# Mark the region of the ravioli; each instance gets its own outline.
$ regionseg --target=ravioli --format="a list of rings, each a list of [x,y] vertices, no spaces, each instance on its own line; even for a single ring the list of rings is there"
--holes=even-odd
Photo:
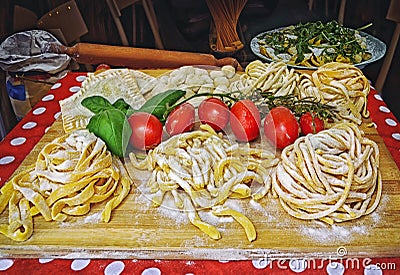
[[[89,73],[87,78],[82,84],[80,91],[68,98],[60,101],[60,105],[62,114],[63,127],[66,133],[79,129],[84,129],[87,125],[90,119],[94,114],[81,104],[82,100],[88,97],[98,95],[103,97],[112,103],[121,98],[123,98],[132,108],[137,109],[141,107],[145,102],[146,100],[140,92],[140,88],[153,79],[153,77],[140,72],[128,69],[111,69],[100,73]]]

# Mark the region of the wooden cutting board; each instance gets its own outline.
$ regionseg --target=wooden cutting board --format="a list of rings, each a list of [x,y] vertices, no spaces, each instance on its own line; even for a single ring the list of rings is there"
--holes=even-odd
[[[134,189],[119,207],[113,211],[111,221],[107,223],[96,222],[99,213],[103,209],[103,205],[95,205],[86,216],[70,219],[65,222],[47,222],[41,217],[34,217],[34,232],[31,238],[24,242],[19,243],[0,235],[0,257],[113,258],[158,259],[196,259],[235,260],[269,258],[309,258],[336,259],[342,256],[351,257],[373,257],[400,256],[400,172],[381,138],[374,127],[369,127],[367,122],[361,126],[367,137],[378,143],[380,151],[380,162],[383,181],[383,196],[377,209],[371,214],[357,220],[331,226],[318,221],[305,221],[296,219],[288,215],[281,207],[277,199],[265,198],[259,204],[244,199],[239,206],[245,215],[251,219],[257,229],[257,239],[251,243],[247,241],[243,228],[231,218],[218,219],[205,215],[205,219],[217,226],[223,237],[218,241],[213,240],[189,223],[185,214],[164,208],[152,208],[148,200]],[[64,133],[61,121],[57,120],[27,157],[15,173],[21,171],[34,162],[43,145]],[[7,216],[5,212],[0,216],[0,222],[7,222]]]

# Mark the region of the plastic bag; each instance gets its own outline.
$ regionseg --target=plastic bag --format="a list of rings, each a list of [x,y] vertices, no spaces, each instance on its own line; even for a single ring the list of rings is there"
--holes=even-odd
[[[68,66],[71,59],[68,55],[64,54],[50,53],[45,51],[51,43],[62,44],[51,34],[42,30],[32,30],[30,31],[18,32],[5,39],[0,46],[0,68],[5,71],[10,72],[28,72],[32,71],[41,72],[46,72],[52,74],[65,70]]]
[[[48,52],[49,45],[54,44],[62,44],[51,34],[42,30],[32,30],[13,34],[4,40],[0,46],[0,68],[7,72],[6,88],[17,120],[19,120],[28,113],[31,109],[40,99],[44,95],[48,92],[49,88],[67,72],[68,72],[71,59],[68,55]]]

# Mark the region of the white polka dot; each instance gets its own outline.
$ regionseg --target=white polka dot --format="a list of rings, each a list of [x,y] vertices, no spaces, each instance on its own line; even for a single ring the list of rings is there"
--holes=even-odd
[[[344,274],[345,270],[344,265],[342,263],[338,262],[332,262],[327,265],[326,270],[328,274],[329,275],[340,275]]]
[[[144,270],[141,274],[142,275],[160,275],[161,273],[160,269],[153,267],[152,268],[148,268]]]
[[[43,114],[46,110],[46,108],[44,107],[40,107],[36,109],[33,111],[34,116],[35,115],[39,115]]]
[[[121,261],[115,261],[111,263],[105,268],[104,273],[106,275],[118,275],[124,270],[125,266],[123,262]]]
[[[365,266],[364,271],[364,275],[382,275],[383,273],[381,269],[380,270],[379,266],[373,264],[371,265]]]
[[[6,165],[12,163],[15,159],[15,157],[13,156],[6,156],[0,159],[0,165]]]
[[[62,112],[57,112],[54,116],[54,117],[56,120],[60,117],[61,113]]]
[[[293,271],[297,273],[300,273],[306,270],[307,268],[307,261],[303,259],[291,259],[289,263],[289,268]]]
[[[53,261],[55,259],[49,258],[39,258],[39,263],[43,264],[48,263]]]
[[[380,101],[383,101],[382,97],[378,94],[376,94],[374,95],[375,99],[376,99]]]
[[[69,91],[73,93],[75,93],[79,91],[80,91],[80,87],[78,86],[73,86],[69,88]]]
[[[78,76],[76,77],[76,81],[81,82],[83,82],[86,78],[86,76],[82,75],[80,76]]]
[[[37,123],[35,122],[28,122],[26,123],[21,127],[26,130],[28,129],[31,129],[37,126]]]
[[[21,145],[26,142],[26,138],[24,137],[17,137],[10,141],[10,143],[12,146],[16,146]]]
[[[57,89],[61,87],[61,83],[56,83],[50,88],[53,89]]]
[[[390,113],[390,109],[389,109],[385,106],[380,106],[379,109],[380,111],[386,113]]]
[[[13,265],[14,261],[10,259],[0,259],[0,271],[4,271],[8,269]]]
[[[220,263],[229,263],[231,261],[225,260],[219,260]]]
[[[260,258],[262,259],[252,260],[252,265],[257,269],[264,269],[270,264],[270,260],[266,258]]]
[[[51,127],[50,126],[45,129],[45,133],[47,133],[49,131]]]
[[[75,271],[79,271],[85,269],[90,263],[90,259],[75,259],[71,264],[71,269]]]
[[[58,75],[59,79],[63,79],[64,78],[68,75],[68,71],[66,70],[65,70],[60,74],[62,75]]]
[[[394,139],[400,141],[400,133],[393,133],[392,136]]]
[[[393,127],[397,125],[397,122],[395,120],[388,118],[386,119],[385,120],[386,124],[390,126],[394,126]]]
[[[54,100],[55,96],[53,94],[49,94],[47,95],[42,98],[42,101],[49,101]]]

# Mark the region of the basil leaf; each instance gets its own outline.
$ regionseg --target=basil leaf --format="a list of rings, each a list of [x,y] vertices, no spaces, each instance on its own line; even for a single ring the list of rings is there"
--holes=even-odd
[[[125,102],[123,98],[120,98],[112,104],[113,107],[119,110],[120,110],[126,114],[131,108],[131,106],[127,103]]]
[[[103,111],[111,109],[114,109],[114,106],[105,98],[101,96],[92,96],[82,100],[81,104],[88,109],[94,113],[97,114],[101,113]]]
[[[126,153],[128,144],[132,131],[124,112],[123,111],[114,108],[106,110],[93,116],[90,120],[87,126],[87,129],[105,142],[109,150],[114,154],[120,157],[124,157]]]
[[[186,91],[180,90],[168,90],[166,91],[158,94],[149,99],[138,111],[149,113],[155,115],[161,122],[165,122],[166,113],[168,109],[186,94]]]

